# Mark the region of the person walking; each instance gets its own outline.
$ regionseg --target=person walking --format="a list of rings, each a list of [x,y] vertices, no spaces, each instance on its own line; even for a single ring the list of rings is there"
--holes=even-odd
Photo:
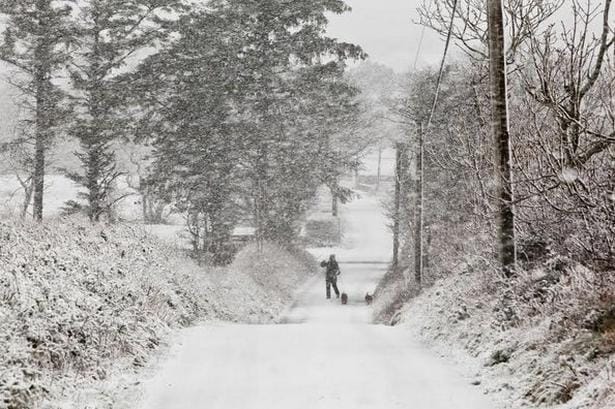
[[[324,261],[320,264],[326,268],[326,298],[329,299],[331,298],[331,288],[332,286],[337,298],[339,298],[340,294],[337,285],[337,278],[341,273],[339,266],[335,258],[335,254],[331,254],[328,261]]]

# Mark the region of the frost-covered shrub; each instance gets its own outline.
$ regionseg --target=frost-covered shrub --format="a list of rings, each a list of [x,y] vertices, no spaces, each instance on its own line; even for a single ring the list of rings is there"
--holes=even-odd
[[[148,351],[156,347],[168,327],[191,322],[200,315],[202,307],[187,303],[179,294],[183,291],[199,291],[203,288],[184,289],[167,264],[168,254],[138,228],[113,226],[93,227],[85,222],[67,219],[63,222],[46,225],[4,222],[0,224],[0,339],[1,401],[9,407],[31,407],[32,403],[47,393],[51,376],[58,374],[75,373],[94,379],[103,379],[106,375],[106,363],[121,357],[130,357],[136,366],[142,364]]]
[[[297,257],[281,247],[274,244],[266,243],[260,251],[257,245],[253,244],[246,247],[239,253],[231,267],[232,271],[240,271],[246,273],[265,288],[275,288],[282,291],[287,295],[291,295],[292,290],[310,274],[314,271],[316,267],[306,263],[311,259],[304,254],[296,251],[297,254],[301,254],[303,261],[299,261]]]
[[[401,274],[397,274],[392,271],[388,271],[375,290],[374,297],[374,301],[372,306],[373,316],[377,322],[384,322],[394,324],[396,323],[394,317],[411,297],[413,295],[407,286],[407,282]]]
[[[544,265],[530,271],[520,271],[512,284],[514,297],[514,307],[521,319],[528,319],[534,317],[551,317],[557,324],[555,328],[565,332],[574,329],[586,329],[596,333],[606,333],[611,314],[615,315],[615,276],[591,270],[577,263],[559,257],[547,261]]]
[[[0,407],[10,409],[35,408],[47,395],[51,398],[77,382],[87,379],[95,381],[108,378],[110,368],[120,361],[135,368],[144,365],[152,351],[157,348],[170,328],[187,325],[199,319],[229,319],[237,321],[253,321],[273,319],[282,308],[292,290],[305,278],[310,269],[305,256],[297,257],[285,250],[268,246],[259,256],[250,247],[240,254],[237,262],[228,269],[204,269],[171,248],[152,238],[138,226],[114,225],[93,225],[84,220],[71,218],[46,224],[6,221],[0,222]]]
[[[497,272],[497,262],[481,256],[465,256],[464,261],[453,266],[432,286],[424,287],[420,295],[410,293],[403,277],[390,274],[379,285],[374,306],[374,312],[377,320],[384,323],[408,325],[431,342],[439,342],[443,349],[448,351],[455,347],[478,360],[483,372],[481,379],[492,390],[506,390],[511,395],[506,399],[539,406],[566,405],[561,408],[584,407],[600,409],[612,406],[609,391],[614,391],[615,333],[615,276],[611,273],[591,270],[572,259],[543,252],[539,242],[530,261],[523,264],[528,270],[519,269],[513,279],[507,279]],[[413,297],[404,299],[404,291]]]
[[[316,263],[312,256],[300,250],[289,250],[270,243],[264,243],[261,248],[256,244],[251,244],[240,251],[235,260],[224,272],[224,276],[219,278],[220,284],[225,292],[224,302],[228,304],[229,315],[225,318],[235,321],[262,322],[263,318],[271,320],[275,320],[291,300],[295,289],[305,281],[308,276],[319,270]]]

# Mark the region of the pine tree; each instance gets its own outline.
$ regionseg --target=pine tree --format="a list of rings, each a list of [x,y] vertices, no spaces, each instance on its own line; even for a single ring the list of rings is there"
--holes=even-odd
[[[362,49],[351,44],[341,43],[325,35],[328,13],[342,13],[350,10],[341,0],[288,1],[221,0],[210,3],[211,12],[224,21],[230,39],[229,46],[234,48],[242,74],[236,83],[236,102],[240,116],[248,123],[244,128],[250,130],[244,137],[247,148],[243,153],[242,162],[246,165],[245,174],[251,185],[250,192],[254,223],[258,240],[271,239],[286,241],[292,229],[288,224],[305,205],[306,198],[311,197],[317,185],[315,175],[325,168],[334,169],[330,164],[340,158],[328,149],[331,129],[325,130],[327,122],[322,122],[324,111],[315,112],[312,98],[322,99],[323,94],[312,93],[311,90],[332,91],[320,83],[332,78],[328,71],[340,73],[346,59],[363,57]],[[298,200],[292,208],[279,209],[280,202],[288,204],[290,199]],[[315,167],[312,157],[301,152],[322,153]],[[296,169],[293,175],[301,178],[288,179],[290,169]],[[330,177],[321,175],[322,179],[335,180]],[[289,192],[285,192],[291,185],[296,186]],[[337,111],[328,114],[333,118]],[[323,77],[317,74],[329,74]]]
[[[53,81],[68,60],[67,47],[74,39],[74,32],[69,19],[74,6],[72,1],[38,0],[1,0],[0,5],[0,12],[8,17],[0,50],[0,58],[18,69],[24,76],[25,80],[15,80],[14,84],[19,87],[27,99],[27,106],[31,109],[34,140],[33,182],[34,188],[33,214],[35,219],[40,221],[43,217],[43,202],[45,179],[46,154],[57,132],[57,127],[63,120],[67,111],[62,103],[64,95]]]
[[[229,261],[229,248],[230,237],[242,211],[243,186],[239,175],[241,146],[239,124],[233,116],[234,111],[231,97],[239,71],[225,45],[224,22],[212,15],[196,12],[181,18],[178,25],[178,39],[168,48],[147,58],[136,72],[127,76],[133,91],[132,104],[144,113],[138,132],[140,137],[154,146],[153,161],[147,185],[154,187],[160,196],[172,198],[176,209],[186,215],[188,227],[193,239],[193,249],[200,257],[204,256],[216,264],[223,264]]]
[[[215,259],[239,220],[250,220],[255,226],[259,240],[274,240],[285,244],[295,238],[297,221],[310,204],[318,187],[324,183],[333,183],[350,161],[333,147],[332,136],[354,119],[356,90],[344,81],[344,60],[363,55],[360,48],[324,37],[325,12],[346,10],[342,2],[298,2],[213,1],[207,10],[190,14],[180,20],[178,38],[169,49],[147,59],[132,77],[136,106],[147,107],[141,132],[154,140],[155,158],[152,177],[164,195],[172,194],[179,209],[189,215],[189,226],[195,238],[195,250],[210,252]]]
[[[168,35],[172,22],[163,16],[181,10],[180,0],[164,0],[153,2],[149,0],[89,0],[81,3],[78,11],[77,32],[79,39],[75,60],[70,68],[71,84],[75,94],[76,108],[76,118],[71,128],[71,134],[79,140],[82,151],[76,154],[82,163],[84,173],[68,173],[69,177],[86,188],[87,211],[91,220],[98,221],[101,215],[108,211],[113,202],[111,195],[117,180],[123,174],[117,169],[115,155],[112,144],[126,133],[129,124],[133,119],[123,111],[126,91],[130,89],[122,72],[135,57],[147,47],[159,45]]]

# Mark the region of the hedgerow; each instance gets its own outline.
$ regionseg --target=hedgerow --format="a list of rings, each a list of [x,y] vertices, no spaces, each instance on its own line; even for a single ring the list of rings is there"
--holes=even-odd
[[[291,271],[295,286],[312,268],[281,249],[271,246],[258,253],[248,249],[237,257],[241,264],[224,269],[203,268],[180,254],[176,249],[163,245],[138,226],[124,225],[93,225],[83,220],[69,219],[43,224],[9,221],[0,222],[0,407],[11,409],[34,409],[39,403],[70,392],[70,388],[82,380],[101,381],[108,377],[111,369],[120,361],[134,367],[143,366],[165,338],[170,329],[189,325],[198,320],[210,319],[254,322],[274,319],[290,298],[293,283],[281,278]],[[268,286],[260,285],[262,264],[270,267]],[[277,276],[283,285],[272,285]]]

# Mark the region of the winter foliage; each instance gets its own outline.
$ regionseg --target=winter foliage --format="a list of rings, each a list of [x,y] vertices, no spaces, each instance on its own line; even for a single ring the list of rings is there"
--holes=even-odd
[[[235,263],[224,269],[204,268],[177,254],[177,250],[152,239],[142,228],[117,225],[101,225],[94,228],[85,220],[67,219],[44,225],[27,222],[1,222],[0,228],[0,372],[0,406],[11,409],[34,408],[63,396],[68,399],[76,389],[88,383],[106,380],[118,370],[136,370],[144,365],[165,340],[170,330],[204,320],[222,320],[256,323],[274,321],[291,299],[292,291],[314,271],[314,260],[300,252],[293,253],[269,244],[261,252],[249,247],[239,254]]]
[[[414,334],[479,367],[476,383],[516,404],[601,409],[614,407],[615,297],[615,68],[612,0],[503,0],[505,45],[499,100],[490,84],[494,55],[485,2],[474,0],[425,0],[418,10],[419,23],[454,41],[464,55],[436,70],[427,66],[402,75],[373,62],[349,66],[368,57],[361,47],[327,35],[328,16],[351,11],[344,0],[0,0],[1,31],[0,60],[12,68],[7,79],[17,93],[13,135],[0,135],[1,181],[18,181],[0,194],[21,199],[18,211],[0,220],[0,407],[10,409],[52,407],[60,396],[68,400],[80,387],[110,379],[119,370],[136,371],[150,361],[171,331],[202,321],[272,323],[293,300],[293,292],[316,268],[301,245],[317,246],[316,254],[344,242],[340,206],[364,193],[378,196],[396,184],[386,207],[395,235],[395,259],[373,298],[375,321],[410,328]],[[170,232],[167,223],[183,224],[190,238],[180,250],[158,242],[139,222]],[[394,178],[381,177],[382,154],[395,145],[398,168]],[[361,176],[363,155],[372,149],[378,152],[378,175]],[[57,217],[49,183],[55,180],[64,186],[62,214]],[[309,217],[324,188],[327,192],[327,216]],[[119,207],[139,208],[141,215],[128,221]],[[510,134],[493,130],[498,118],[510,126]],[[566,11],[568,20],[554,24]]]
[[[389,103],[392,112],[412,135],[410,164],[400,177],[403,181],[402,212],[398,214],[403,236],[401,268],[386,275],[376,294],[376,319],[390,324],[404,323],[427,340],[440,339],[442,349],[458,346],[456,357],[471,354],[470,362],[494,369],[481,370],[481,382],[488,383],[489,392],[502,393],[513,408],[517,404],[604,408],[612,406],[613,385],[611,377],[613,350],[612,327],[615,265],[613,239],[613,123],[613,49],[611,1],[593,2],[504,2],[508,15],[507,59],[513,182],[510,188],[514,203],[517,257],[514,275],[500,269],[496,243],[499,174],[493,169],[497,159],[491,123],[487,43],[486,10],[474,1],[463,1],[453,23],[453,36],[467,56],[447,66],[442,80],[439,102],[430,128],[425,130],[424,195],[417,187],[418,124],[425,123],[430,113],[437,71],[429,68],[408,74],[404,80],[406,92]],[[422,23],[446,35],[454,2],[436,1],[433,8],[424,5],[420,11]],[[415,280],[417,208],[419,199],[423,201],[424,230],[421,283]],[[572,24],[551,25],[553,14],[565,3]]]

